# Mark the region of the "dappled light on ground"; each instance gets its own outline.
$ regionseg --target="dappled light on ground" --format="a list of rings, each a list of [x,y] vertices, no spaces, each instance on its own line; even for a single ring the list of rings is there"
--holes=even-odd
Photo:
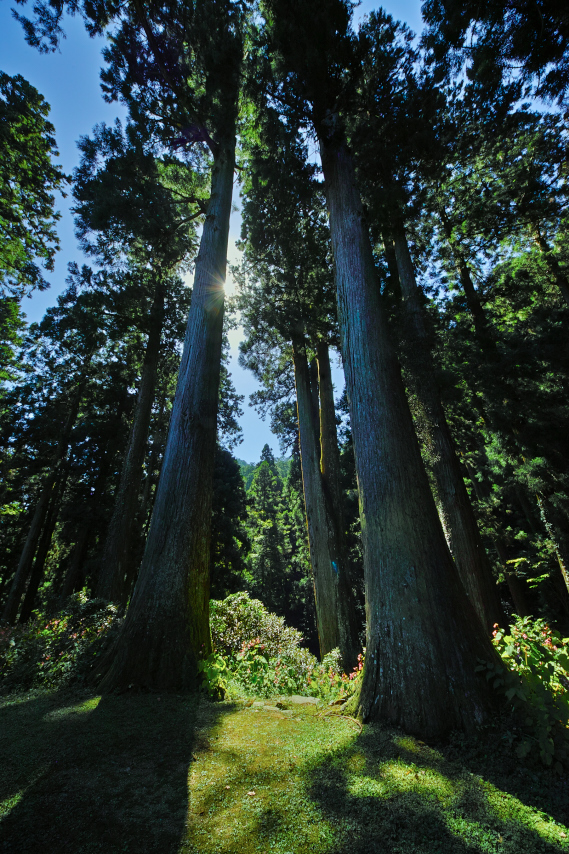
[[[5,700],[0,707],[0,853],[40,852],[163,854],[375,854],[560,854],[569,850],[567,779],[514,764],[508,769],[506,759],[486,748],[477,762],[464,742],[457,751],[452,744],[435,748],[386,727],[367,725],[361,733],[353,720],[307,704],[278,708],[276,700],[211,703],[195,696],[103,696],[65,693],[19,695]],[[480,762],[488,763],[482,774]]]

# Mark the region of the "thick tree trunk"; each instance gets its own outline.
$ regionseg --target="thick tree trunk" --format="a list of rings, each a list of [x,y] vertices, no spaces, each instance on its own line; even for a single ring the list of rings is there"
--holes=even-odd
[[[212,490],[215,453],[227,248],[234,172],[235,136],[219,145],[214,161],[210,196],[197,259],[192,299],[166,449],[143,560],[129,609],[115,649],[114,659],[102,683],[103,691],[135,685],[140,688],[177,690],[193,687],[196,681],[198,657],[210,651],[209,616],[209,569]]]
[[[339,642],[344,670],[347,674],[355,668],[360,648],[358,634],[359,622],[357,616],[354,597],[351,585],[348,552],[345,536],[343,505],[343,497],[340,482],[340,457],[337,438],[336,417],[328,346],[326,342],[318,341],[317,351],[320,403],[320,471],[325,502],[332,555],[335,555],[336,573]]]
[[[310,360],[308,369],[312,422],[314,433],[318,458],[320,458],[321,451],[320,444],[320,419],[319,408],[320,410],[319,395],[318,364],[315,357]]]
[[[431,449],[430,467],[434,481],[435,497],[442,525],[461,580],[466,592],[486,629],[490,630],[495,623],[503,624],[504,618],[496,587],[465,484],[435,378],[435,370],[426,325],[404,227],[401,221],[394,220],[392,230],[403,299],[405,319],[405,334],[408,339],[406,361],[412,391],[420,406],[422,425],[427,435]]]
[[[321,158],[325,178],[335,264],[343,354],[356,460],[364,551],[367,621],[367,651],[359,708],[365,720],[382,717],[422,737],[436,737],[453,728],[470,728],[487,717],[491,703],[490,689],[475,671],[480,658],[494,660],[496,654],[461,586],[445,540],[418,447],[395,353],[390,343],[369,239],[356,182],[352,158],[341,139],[327,137],[328,127],[321,138]]]
[[[67,466],[60,474],[59,480],[52,491],[50,504],[45,523],[39,542],[37,552],[19,617],[19,622],[24,623],[30,619],[41,581],[44,574],[45,563],[51,544],[61,505],[61,501],[66,487],[69,471]]]
[[[165,288],[160,278],[157,283],[149,318],[148,338],[132,427],[121,473],[120,481],[114,501],[113,511],[102,554],[101,566],[96,593],[98,597],[119,603],[124,601],[125,577],[128,568],[133,528],[142,477],[142,470],[156,388],[161,337],[164,319]]]
[[[340,635],[338,623],[338,612],[337,589],[333,559],[330,553],[328,523],[319,465],[319,450],[316,443],[315,428],[313,415],[309,372],[305,344],[302,339],[296,338],[293,342],[293,356],[296,390],[302,473],[310,557],[314,582],[318,636],[321,657],[340,645]]]

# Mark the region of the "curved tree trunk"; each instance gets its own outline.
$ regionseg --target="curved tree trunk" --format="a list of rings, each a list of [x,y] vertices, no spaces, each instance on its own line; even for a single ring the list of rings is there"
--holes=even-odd
[[[492,702],[488,685],[475,671],[479,659],[495,660],[496,654],[462,588],[447,547],[417,443],[397,360],[390,341],[352,160],[339,128],[333,127],[334,117],[329,115],[326,127],[319,128],[321,157],[325,179],[335,264],[342,346],[357,468],[364,555],[367,620],[367,651],[359,708],[365,720],[382,717],[422,737],[435,737],[453,728],[470,728],[487,717]]]
[[[357,657],[361,650],[358,635],[359,623],[350,578],[349,560],[344,527],[343,498],[340,482],[340,457],[337,437],[335,408],[328,346],[326,342],[318,341],[317,351],[320,403],[320,467],[322,484],[325,501],[332,554],[336,556],[336,571],[339,642],[344,672],[348,673],[353,670],[357,663]]]
[[[114,501],[113,512],[102,553],[101,566],[96,593],[98,597],[119,603],[123,602],[125,590],[125,577],[129,563],[132,533],[142,477],[142,470],[156,388],[161,338],[164,320],[165,287],[160,278],[157,283],[149,318],[148,337],[133,423],[121,472],[120,481]]]
[[[321,657],[340,645],[340,636],[338,618],[337,588],[332,555],[330,554],[328,524],[319,466],[319,454],[316,442],[315,429],[312,406],[309,371],[304,340],[296,337],[293,341],[293,356],[296,390],[302,473],[310,557],[314,583],[318,634]]]
[[[144,688],[178,690],[192,687],[196,684],[198,655],[209,653],[209,570],[212,492],[222,337],[225,274],[235,155],[235,134],[218,145],[214,161],[210,194],[196,266],[193,292],[176,392],[162,469],[143,560],[129,609],[114,651],[114,658],[101,686],[106,691],[131,685]]]
[[[420,405],[423,426],[428,436],[432,451],[430,466],[434,481],[436,502],[449,547],[465,590],[486,629],[490,630],[495,623],[503,624],[504,618],[496,587],[465,484],[435,378],[435,370],[426,325],[404,227],[401,221],[392,222],[392,231],[404,306],[406,336],[408,340],[406,359],[412,391]]]
[[[553,507],[551,503],[545,496],[538,494],[536,497],[543,523],[549,537],[553,543],[560,569],[561,575],[569,593],[569,552],[568,523],[567,517],[560,518],[562,514]]]

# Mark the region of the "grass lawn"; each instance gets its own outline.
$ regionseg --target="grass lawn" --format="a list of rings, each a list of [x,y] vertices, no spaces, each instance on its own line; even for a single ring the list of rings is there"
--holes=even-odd
[[[495,731],[488,730],[472,740],[459,737],[435,749],[387,727],[366,725],[361,733],[352,719],[324,715],[313,706],[278,709],[273,701],[210,703],[202,698],[146,695],[97,697],[92,693],[31,693],[0,698],[0,852],[13,853],[156,852],[162,854],[301,854],[428,854],[470,852],[525,854],[569,851],[569,780],[538,769],[529,769],[513,759]]]

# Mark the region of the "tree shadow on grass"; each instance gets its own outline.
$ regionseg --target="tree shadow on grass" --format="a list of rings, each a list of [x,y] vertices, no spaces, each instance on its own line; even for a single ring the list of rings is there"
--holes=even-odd
[[[398,732],[371,724],[349,747],[332,753],[328,759],[313,769],[311,776],[310,795],[321,810],[323,818],[338,829],[337,842],[329,849],[331,854],[455,854],[479,852],[501,854],[558,854],[569,849],[569,831],[549,814],[541,811],[541,796],[537,809],[531,806],[531,795],[519,798],[477,776],[462,764],[447,759],[442,753]]]
[[[84,692],[13,698],[0,706],[0,853],[69,852],[76,854],[96,852],[157,852],[171,854],[178,851],[185,832],[188,808],[188,771],[196,741],[196,725],[210,727],[226,707],[209,705],[195,695],[113,695],[100,697]]]

